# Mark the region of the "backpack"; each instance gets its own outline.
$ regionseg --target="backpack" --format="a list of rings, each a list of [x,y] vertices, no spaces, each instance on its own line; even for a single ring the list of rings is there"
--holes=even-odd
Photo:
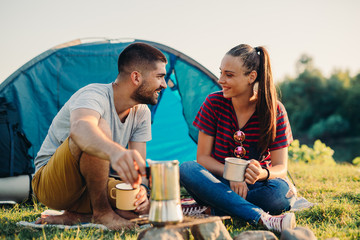
[[[0,177],[7,177],[30,174],[34,173],[34,166],[32,157],[28,154],[28,150],[31,146],[31,144],[23,132],[20,126],[20,119],[15,107],[11,104],[6,102],[5,98],[0,98]]]

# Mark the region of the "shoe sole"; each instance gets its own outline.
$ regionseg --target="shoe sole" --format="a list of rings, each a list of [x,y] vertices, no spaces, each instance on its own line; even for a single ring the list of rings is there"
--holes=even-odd
[[[284,218],[282,222],[282,230],[289,229],[289,228],[292,229],[296,227],[296,221],[295,214],[293,213],[286,213]]]

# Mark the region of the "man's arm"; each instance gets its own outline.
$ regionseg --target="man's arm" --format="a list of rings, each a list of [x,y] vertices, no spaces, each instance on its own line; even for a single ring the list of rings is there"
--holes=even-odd
[[[135,150],[128,150],[110,139],[106,134],[99,126],[100,114],[94,110],[81,108],[83,109],[77,109],[71,112],[70,119],[70,137],[81,150],[91,155],[96,156],[102,159],[109,160],[112,167],[124,181],[133,184],[138,182],[140,178],[138,172],[145,176],[145,161],[141,154]]]
[[[128,148],[130,149],[137,150],[143,158],[144,159],[146,159],[146,142],[134,142],[130,141],[128,144]],[[142,183],[146,185],[147,186],[149,186],[148,180],[147,180],[146,176],[143,176],[142,179]]]
[[[146,159],[146,142],[136,142],[130,141],[128,144],[128,148],[130,149],[137,150],[143,158],[144,159]]]
[[[150,204],[147,194],[148,195],[149,184],[148,179],[144,175],[142,179],[142,184],[143,184],[148,187],[142,187],[137,197],[137,202],[136,200],[137,207],[135,211],[139,214],[149,214]],[[146,159],[146,142],[134,142],[130,141],[128,144],[128,148],[131,149],[137,150],[144,159]]]

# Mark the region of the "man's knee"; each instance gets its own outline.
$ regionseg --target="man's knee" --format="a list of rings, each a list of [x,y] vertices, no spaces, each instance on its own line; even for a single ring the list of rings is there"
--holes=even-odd
[[[69,137],[69,149],[71,154],[74,158],[78,160],[80,158],[81,154],[81,152],[82,152],[80,148],[70,136]]]

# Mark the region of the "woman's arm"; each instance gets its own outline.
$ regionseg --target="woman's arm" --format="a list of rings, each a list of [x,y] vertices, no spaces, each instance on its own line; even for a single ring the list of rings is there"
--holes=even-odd
[[[269,178],[271,179],[276,178],[285,178],[287,174],[288,158],[288,147],[284,147],[286,148],[283,148],[276,150],[270,152],[271,156],[271,159],[272,167],[269,168],[270,174]]]
[[[219,176],[223,176],[224,166],[225,165],[221,163],[216,160],[212,157],[211,156],[211,152],[213,147],[214,141],[214,137],[211,136],[206,134],[201,131],[199,131],[198,141],[197,154],[197,162],[204,167],[209,171],[215,175]]]

